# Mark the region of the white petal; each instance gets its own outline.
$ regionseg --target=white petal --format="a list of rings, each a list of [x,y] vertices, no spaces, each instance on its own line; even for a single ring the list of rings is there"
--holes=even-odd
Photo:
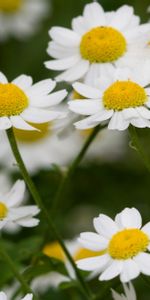
[[[83,35],[84,34],[88,31],[89,28],[88,23],[85,19],[84,17],[80,16],[79,17],[73,18],[72,22],[72,26],[73,30],[79,34],[79,35]]]
[[[145,119],[150,119],[150,109],[149,111],[146,107],[142,106],[141,107],[137,107],[136,109],[140,116]]]
[[[32,78],[32,77],[25,75],[20,75],[20,76],[13,80],[12,83],[16,85],[20,88],[24,90],[25,90],[31,86],[33,81]]]
[[[30,99],[30,102],[31,106],[42,107],[49,107],[57,105],[62,102],[62,101],[67,95],[68,94],[66,90],[61,90],[59,91],[43,97],[42,96],[40,97],[37,96],[36,98],[34,97]]]
[[[97,118],[96,116],[94,122],[97,122],[95,123],[100,122],[107,120],[111,118],[114,112],[113,110],[107,110],[103,109],[102,111],[97,114]]]
[[[99,123],[100,122],[95,123],[97,122],[94,122],[94,116],[91,116],[75,123],[74,124],[76,128],[81,130],[88,129],[92,128],[98,125]]]
[[[128,120],[134,118],[139,117],[139,115],[137,111],[135,110],[137,109],[131,108],[126,108],[128,109],[124,109],[122,112],[122,114],[126,120]]]
[[[83,15],[85,18],[90,24],[90,25],[94,27],[99,26],[104,26],[106,24],[105,15],[104,11],[102,7],[99,3],[95,2],[93,3],[87,4],[84,9]]]
[[[55,88],[56,84],[57,83],[53,80],[49,79],[44,79],[46,80],[43,80],[31,86],[26,92],[29,97],[38,97],[42,96],[42,97],[48,94]]]
[[[28,294],[23,298],[20,300],[32,300],[33,299],[33,295],[32,294]]]
[[[78,93],[86,98],[90,98],[92,99],[92,98],[96,99],[97,98],[101,98],[102,96],[102,92],[99,90],[88,85],[78,82],[77,82],[73,84],[73,87]]]
[[[93,223],[94,223],[95,230],[101,235],[104,237],[109,238],[110,238],[118,231],[118,227],[116,223],[109,217],[103,214],[100,214],[99,217],[95,218],[94,219]]]
[[[146,275],[150,275],[150,254],[146,253],[141,253],[137,255],[134,259],[134,260],[138,265],[141,272]]]
[[[5,293],[4,292],[0,292],[0,300],[7,300],[7,297]]]
[[[27,109],[20,115],[28,122],[35,123],[45,123],[53,120],[58,118],[63,114],[60,112],[55,111],[51,111],[35,108],[31,108],[31,107]]]
[[[121,6],[116,12],[115,11],[114,18],[112,18],[112,20],[110,24],[110,26],[115,27],[119,29],[122,29],[127,26],[130,21],[131,18],[133,14],[133,7],[125,5]]]
[[[0,83],[5,84],[9,83],[8,82],[8,81],[5,75],[1,72],[0,73]]]
[[[26,218],[18,220],[17,219],[16,223],[21,226],[26,227],[34,227],[38,225],[40,221],[38,219],[34,218]]]
[[[112,261],[112,262],[101,275],[100,274],[99,280],[103,281],[104,280],[109,280],[114,278],[120,274],[122,270],[123,266],[123,262],[121,261],[120,261],[114,260],[116,261]]]
[[[148,223],[144,225],[141,229],[144,233],[146,233],[150,238],[150,222],[148,222]]]
[[[63,70],[68,69],[72,67],[76,64],[77,64],[80,59],[80,56],[79,55],[76,55],[66,58],[55,60],[48,61],[44,63],[46,67],[47,68],[53,70]]]
[[[122,295],[121,295],[115,291],[116,290],[111,289],[113,299],[116,300],[128,300]]]
[[[0,117],[0,130],[6,130],[10,128],[11,126],[12,128],[12,124],[8,117]]]
[[[95,251],[100,251],[106,249],[108,244],[108,240],[103,237],[98,235],[98,234],[90,232],[85,232],[87,233],[82,233],[80,234],[80,238],[78,239],[79,241],[83,246],[85,248]]]
[[[115,112],[112,117],[109,123],[108,128],[108,129],[115,130],[115,129],[118,130],[122,131],[123,130],[127,129],[129,125],[129,121],[125,120],[123,116],[123,112]]]
[[[22,117],[18,116],[13,116],[11,117],[10,118],[10,119],[12,123],[13,127],[23,130],[31,130],[29,131],[37,130],[37,129],[25,122]]]
[[[140,119],[140,117],[138,118],[133,119],[129,122],[134,126],[140,128],[150,127],[150,121],[145,119],[141,117]]]
[[[121,222],[125,229],[126,228],[139,228],[137,229],[141,228],[142,223],[142,219],[140,214],[138,210],[134,208],[126,208],[120,213],[121,221]]]
[[[90,100],[84,99],[82,100],[76,100],[70,101],[68,102],[69,108],[72,111],[76,113],[78,113],[82,115],[92,115],[96,113],[100,110],[101,107],[100,102],[99,100],[92,99]]]
[[[56,79],[58,81],[66,81],[71,82],[75,81],[79,79],[83,76],[85,75],[85,74],[88,70],[89,66],[89,62],[87,60],[83,60],[83,59],[76,64],[77,65],[73,67],[57,76]]]
[[[63,47],[62,45],[55,43],[57,42],[52,41],[48,43],[47,53],[51,56],[56,59],[60,59],[69,57],[75,55],[79,53],[79,49],[77,48],[71,48]]]
[[[93,257],[82,259],[78,261],[77,260],[77,265],[79,269],[89,271],[94,271],[96,269],[100,269],[104,267],[108,262],[110,258],[109,257],[106,253],[105,255],[94,257]]]
[[[139,268],[136,262],[132,259],[128,259],[123,262],[123,269],[120,276],[120,280],[123,282],[128,282],[133,279],[139,276],[140,272]]]
[[[80,36],[72,30],[61,27],[52,27],[52,28],[49,32],[50,35],[52,39],[63,46],[74,47],[78,46],[80,42]]]
[[[13,186],[9,193],[8,192],[5,196],[4,194],[3,200],[6,204],[8,207],[12,207],[20,204],[23,200],[24,193],[25,191],[25,184],[23,180],[17,180],[15,184]]]

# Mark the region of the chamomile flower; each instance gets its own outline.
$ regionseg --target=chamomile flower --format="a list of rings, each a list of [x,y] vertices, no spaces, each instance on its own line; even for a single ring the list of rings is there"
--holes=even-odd
[[[44,80],[32,85],[32,79],[30,76],[22,75],[13,80],[10,84],[7,79],[3,73],[0,73],[0,130],[5,130],[13,126],[15,128],[25,130],[36,130],[38,129],[28,123],[43,123],[51,121],[57,119],[62,118],[66,115],[64,113],[56,109],[56,107],[65,97],[67,93],[65,89],[57,92],[51,93],[51,91],[55,88],[56,84],[54,80],[48,79]]]
[[[10,37],[12,36],[19,39],[23,39],[33,34],[39,27],[41,20],[46,16],[49,9],[48,5],[46,1],[47,0],[0,0],[0,40],[5,40]]]
[[[136,294],[134,287],[130,281],[128,285],[124,283],[123,286],[125,295],[123,294],[121,294],[121,295],[116,292],[117,291],[112,290],[112,295],[114,300],[135,300],[137,299]]]
[[[33,295],[31,294],[27,294],[25,297],[20,299],[21,300],[32,300],[33,299]],[[4,292],[0,292],[0,300],[8,300],[7,296]]]
[[[143,61],[150,55],[145,48],[144,43],[150,30],[150,24],[146,24],[140,25],[139,17],[135,16],[132,7],[125,5],[121,7],[115,12],[109,12],[105,13],[103,9],[99,3],[96,2],[86,5],[83,12],[83,16],[80,16],[72,20],[72,30],[61,27],[52,27],[49,32],[49,34],[52,40],[49,44],[47,53],[56,60],[47,61],[45,64],[48,69],[61,71],[62,70],[67,70],[56,77],[57,81],[75,81],[90,74],[95,77],[100,76],[104,69],[109,69],[112,65],[119,66],[134,66],[138,63]]]
[[[24,181],[20,180],[18,180],[9,192],[4,194],[0,192],[0,229],[7,227],[11,223],[17,224],[17,225],[25,227],[33,227],[38,225],[39,221],[38,219],[34,218],[34,216],[38,214],[40,210],[37,206],[33,205],[27,206],[20,206],[21,202],[22,203],[25,190],[25,185]]]
[[[83,100],[70,101],[69,104],[70,110],[82,115],[88,115],[89,117],[75,123],[76,128],[81,129],[85,129],[92,128],[105,121],[109,121],[108,129],[125,130],[131,124],[136,127],[142,128],[146,127],[150,127],[150,113],[149,109],[150,105],[150,88],[146,87],[150,84],[150,62],[148,62],[133,69],[124,68],[120,68],[116,69],[113,66],[107,73],[105,70],[105,74],[96,80],[95,85],[97,88],[89,86],[85,84],[78,82],[73,84],[73,88],[80,94],[87,98],[83,102]]]
[[[140,272],[146,275],[150,275],[150,253],[148,252],[150,249],[150,221],[146,225],[142,227],[142,221],[141,216],[138,210],[134,208],[126,208],[120,213],[115,216],[115,221],[103,214],[101,214],[96,218],[94,220],[94,226],[97,233],[87,232],[81,234],[79,240],[82,246],[95,252],[103,250],[105,251],[105,254],[101,256],[78,260],[77,264],[80,269],[90,271],[96,271],[97,273],[101,273],[98,280],[109,280],[119,275],[122,282],[128,282],[133,279],[139,276]]]

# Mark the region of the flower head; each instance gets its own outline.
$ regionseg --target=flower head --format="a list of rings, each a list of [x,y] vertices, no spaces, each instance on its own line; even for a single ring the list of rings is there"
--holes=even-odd
[[[81,121],[74,123],[78,129],[85,129],[92,128],[105,121],[110,120],[108,125],[108,129],[112,129],[123,130],[127,129],[130,124],[136,127],[150,127],[150,113],[149,109],[150,105],[150,90],[147,86],[150,82],[150,63],[148,62],[138,67],[133,70],[126,68],[120,68],[116,69],[113,67],[108,71],[110,72],[105,71],[105,75],[102,76],[95,81],[95,86],[90,86],[79,82],[72,85],[77,92],[86,97],[84,101],[82,100],[70,101],[69,104],[70,109],[75,112],[82,115],[89,115],[89,117]]]
[[[46,122],[61,118],[66,115],[62,112],[56,110],[56,106],[64,99],[67,93],[65,89],[57,92],[51,93],[51,91],[55,88],[56,84],[54,80],[48,79],[44,80],[32,85],[32,79],[30,76],[22,75],[18,77],[9,84],[4,74],[0,73],[0,130],[4,130],[9,128],[13,126],[18,129],[27,130],[37,130],[34,124],[46,123]],[[28,123],[34,123],[31,125]]]
[[[38,225],[39,221],[38,219],[34,218],[34,216],[38,214],[40,210],[37,206],[32,205],[28,206],[20,206],[21,202],[22,203],[25,190],[25,185],[24,181],[20,180],[18,180],[9,192],[4,194],[0,194],[0,230],[4,227],[10,226],[11,223],[19,225],[25,227],[33,227]]]
[[[116,292],[117,291],[112,290],[112,295],[114,300],[135,300],[137,299],[134,287],[130,281],[128,285],[124,283],[123,286],[125,294],[126,295],[122,294],[121,295]]]
[[[101,214],[96,218],[94,220],[94,226],[97,233],[87,232],[81,234],[79,240],[82,246],[93,251],[97,252],[105,249],[105,254],[101,256],[83,259],[77,261],[77,264],[80,269],[90,271],[95,271],[101,273],[98,280],[109,280],[119,275],[122,282],[127,282],[137,277],[141,273],[146,275],[150,275],[150,255],[148,251],[150,251],[150,222],[142,227],[142,221],[141,216],[137,209],[133,208],[125,208],[121,213],[117,214],[114,221],[106,215]]]
[[[11,36],[12,36],[18,39],[23,39],[33,34],[39,27],[40,22],[47,14],[48,10],[49,12],[49,8],[45,0],[42,1],[38,0],[0,0],[0,25],[1,23],[0,30],[0,40],[5,40]]]
[[[147,50],[145,48],[145,44],[150,28],[150,24],[140,25],[139,17],[135,16],[132,7],[126,5],[122,6],[115,12],[105,12],[100,4],[95,2],[85,6],[82,16],[78,16],[72,20],[72,30],[61,27],[52,27],[49,32],[50,36],[52,40],[49,44],[47,53],[56,60],[46,62],[45,64],[47,68],[60,71],[64,70],[66,71],[56,77],[58,81],[74,81],[83,77],[85,79],[90,74],[95,77],[100,76],[105,69],[109,69],[112,65],[119,66],[134,66],[138,63],[145,60],[148,56]]]
[[[21,300],[32,300],[33,299],[33,295],[31,294],[27,294],[25,297],[20,299]],[[7,300],[8,299],[5,293],[4,292],[0,292],[0,300]]]

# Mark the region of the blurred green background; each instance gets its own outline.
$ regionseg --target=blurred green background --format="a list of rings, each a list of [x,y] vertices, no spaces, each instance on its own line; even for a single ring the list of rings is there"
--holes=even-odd
[[[127,139],[125,153],[123,157],[119,162],[99,163],[94,162],[87,165],[80,166],[74,175],[62,200],[61,211],[56,219],[57,226],[65,239],[70,239],[77,235],[82,231],[86,231],[93,229],[92,224],[92,218],[102,212],[114,217],[117,212],[127,206],[131,207],[134,206],[139,209],[145,222],[150,220],[150,176],[135,151],[129,147],[129,139]],[[40,30],[32,37],[23,42],[12,39],[0,44],[0,69],[11,80],[20,74],[27,74],[32,75],[35,81],[49,77],[53,77],[54,73],[44,67],[43,62],[49,59],[46,50],[49,39],[48,32],[51,26],[62,26],[70,27],[71,19],[81,14],[85,4],[90,3],[90,1],[82,0],[52,0],[48,2],[51,8],[49,16],[42,22]],[[45,224],[41,221],[40,227],[30,230],[22,230],[21,233],[14,236],[10,236],[5,234],[5,238],[8,243],[8,249],[19,265],[25,265],[32,262],[42,244],[42,238],[44,234],[47,241],[47,229]],[[53,198],[62,175],[54,168],[49,171],[42,171],[33,177],[35,181],[48,209],[50,209]],[[146,12],[147,8],[150,4],[150,0],[134,0],[130,1],[116,0],[103,0],[98,2],[107,10],[114,10],[118,7],[124,4],[128,4],[134,7],[136,14],[141,16],[142,21],[147,21],[149,17]],[[52,290],[40,299],[49,299],[72,299],[76,300],[80,299],[78,295],[73,295],[73,289],[71,286],[68,291],[64,290],[58,292]],[[147,300],[150,294],[149,285],[144,282],[142,278],[135,280],[138,292],[138,299]],[[139,130],[139,135],[147,153],[150,155],[150,135],[149,130]],[[4,262],[1,262],[0,269],[3,268],[4,272],[0,279],[0,285],[2,288],[7,279],[12,280],[12,276]],[[95,279],[91,284],[94,290],[101,289],[102,284]],[[20,244],[26,237],[26,245],[22,246]],[[13,179],[20,177],[20,175],[14,174]],[[106,299],[112,299],[110,293]],[[18,255],[15,254],[18,250]]]

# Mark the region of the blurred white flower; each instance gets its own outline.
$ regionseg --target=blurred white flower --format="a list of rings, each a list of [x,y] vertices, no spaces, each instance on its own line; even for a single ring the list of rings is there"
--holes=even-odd
[[[121,294],[121,295],[117,293],[117,292],[112,289],[112,295],[114,300],[135,300],[137,299],[136,294],[134,287],[130,281],[128,285],[127,284],[123,284],[124,291],[125,295],[123,294]]]
[[[21,300],[32,300],[33,299],[33,295],[31,294],[27,294],[25,297],[20,299]],[[4,292],[0,292],[0,300],[8,300],[7,296]]]
[[[150,251],[150,221],[144,226],[142,228],[142,219],[140,214],[138,210],[134,208],[125,208],[121,213],[117,214],[114,221],[106,215],[100,214],[98,218],[94,218],[94,226],[97,233],[87,232],[81,234],[79,240],[83,247],[97,252],[102,250],[105,251],[105,254],[101,256],[83,259],[77,261],[78,267],[83,270],[96,272],[100,274],[99,280],[109,280],[114,278],[119,275],[122,282],[128,282],[133,279],[139,276],[140,272],[146,275],[150,275],[150,253],[147,252]]]
[[[49,3],[45,0],[0,0],[0,40],[2,41],[7,39],[12,36],[18,39],[24,39],[31,35],[38,30],[41,22],[44,17],[46,17],[49,12],[50,8],[50,0]]]
[[[45,64],[48,69],[61,71],[62,70],[67,70],[56,77],[57,81],[68,81],[73,82],[89,74],[95,78],[103,74],[103,71],[108,70],[113,64],[115,67],[130,66],[134,66],[145,61],[146,58],[149,58],[149,51],[145,47],[145,42],[150,30],[150,24],[146,24],[140,25],[140,21],[139,17],[134,15],[133,7],[126,5],[124,5],[115,11],[105,13],[102,7],[99,3],[95,2],[84,6],[83,16],[78,16],[72,20],[72,30],[61,27],[52,27],[49,32],[49,34],[52,40],[49,44],[47,53],[56,60],[47,61]]]
[[[122,131],[128,128],[130,124],[138,128],[150,127],[150,88],[146,87],[150,84],[150,60],[142,65],[133,69],[123,68],[109,68],[109,72],[105,71],[105,75],[102,76],[95,81],[95,87],[78,82],[74,83],[73,87],[78,93],[86,98],[83,102],[83,100],[69,101],[70,110],[82,115],[87,115],[88,117],[80,121],[75,123],[76,128],[81,129],[85,129],[92,128],[103,122],[109,121],[108,128],[109,129]]]
[[[39,220],[33,217],[38,214],[40,210],[39,209],[36,205],[22,206],[19,205],[22,203],[25,190],[25,185],[24,181],[20,180],[18,180],[11,189],[8,193],[7,193],[2,194],[0,190],[0,229],[5,228],[11,224],[9,223],[13,223],[24,227],[33,227],[38,225],[39,224]]]
[[[36,130],[38,129],[28,123],[43,123],[57,119],[65,117],[66,115],[65,113],[56,109],[57,105],[65,98],[67,94],[66,90],[62,90],[57,92],[51,93],[51,91],[56,87],[56,82],[50,79],[43,80],[33,85],[31,76],[21,75],[15,79],[9,84],[8,81],[4,74],[0,72],[0,130],[5,130],[12,127],[24,130]]]

